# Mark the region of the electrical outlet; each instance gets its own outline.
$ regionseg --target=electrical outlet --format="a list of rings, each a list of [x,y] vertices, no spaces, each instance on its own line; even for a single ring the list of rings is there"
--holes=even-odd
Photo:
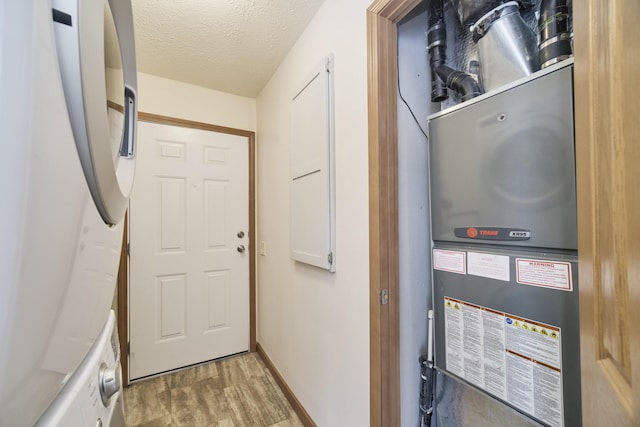
[[[265,256],[266,256],[266,245],[265,241],[260,241],[259,247],[259,251],[260,255]]]

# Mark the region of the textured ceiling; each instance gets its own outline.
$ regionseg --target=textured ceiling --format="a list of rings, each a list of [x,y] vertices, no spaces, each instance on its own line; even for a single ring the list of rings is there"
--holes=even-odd
[[[324,0],[132,0],[136,35],[136,45],[139,71],[243,96],[255,98],[259,93],[320,6]]]

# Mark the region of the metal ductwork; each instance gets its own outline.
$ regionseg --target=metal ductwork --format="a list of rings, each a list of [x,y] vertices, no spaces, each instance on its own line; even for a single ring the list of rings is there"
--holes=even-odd
[[[484,15],[474,24],[470,28],[473,38],[477,45],[480,64],[480,78],[485,90],[489,91],[531,74],[539,69],[538,62],[537,37],[532,28],[527,25],[521,17],[519,4],[515,1],[509,1],[498,6]]]
[[[538,25],[540,34],[539,57],[539,64],[541,68],[544,68],[565,59],[570,57],[572,53],[570,26],[570,10],[567,0],[542,0]]]
[[[463,27],[468,27],[488,12],[501,5],[505,0],[450,0],[456,10],[461,23]]]

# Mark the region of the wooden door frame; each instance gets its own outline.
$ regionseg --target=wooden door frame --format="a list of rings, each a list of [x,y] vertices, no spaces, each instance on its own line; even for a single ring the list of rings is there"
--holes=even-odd
[[[397,24],[422,1],[420,0],[375,0],[367,10],[368,92],[369,178],[370,319],[370,425],[374,427],[387,426],[400,426],[399,302],[398,219],[397,76]],[[380,301],[380,293],[384,288],[389,291],[388,304],[382,305]]]
[[[249,227],[248,231],[249,247],[249,352],[256,352],[256,275],[255,212],[255,132],[205,123],[181,119],[149,113],[140,112],[137,120],[151,123],[168,125],[247,137],[248,141],[248,159],[249,163],[248,174],[249,192],[248,190]],[[118,326],[120,345],[122,352],[121,362],[123,373],[123,386],[128,385],[129,374],[128,369],[129,327],[128,316],[129,258],[126,252],[128,241],[128,228],[125,223],[124,232],[123,247],[120,262],[120,272],[118,276]],[[110,106],[122,112],[122,107],[109,103]]]

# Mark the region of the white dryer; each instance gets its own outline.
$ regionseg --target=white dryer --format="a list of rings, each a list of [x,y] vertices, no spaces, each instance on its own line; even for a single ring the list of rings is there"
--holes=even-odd
[[[88,356],[108,322],[116,281],[123,229],[122,221],[134,175],[136,106],[137,91],[132,18],[130,0],[109,0],[119,42],[122,71],[105,71],[104,22],[107,10],[104,0],[0,0],[0,138],[2,149],[0,160],[0,350],[0,426],[32,426],[73,379],[74,374]],[[110,75],[119,75],[122,85],[119,91],[122,114],[108,109],[107,97],[106,80]]]

